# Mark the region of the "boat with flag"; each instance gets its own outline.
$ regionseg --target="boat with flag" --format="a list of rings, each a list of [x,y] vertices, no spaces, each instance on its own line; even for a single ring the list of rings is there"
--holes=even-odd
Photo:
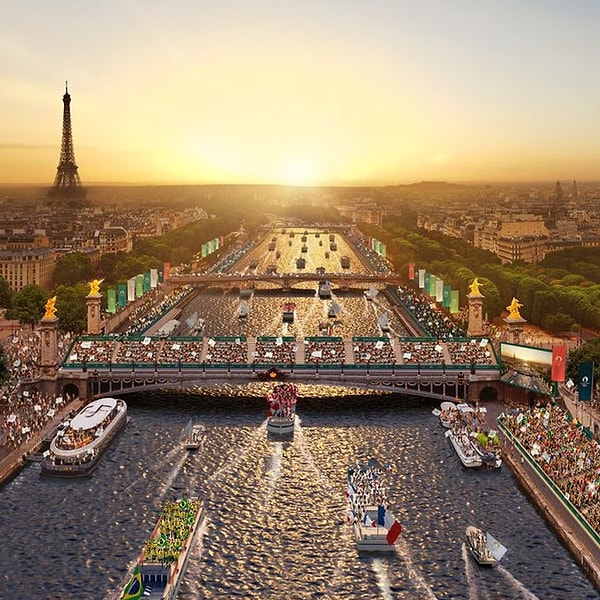
[[[156,525],[135,565],[131,576],[121,593],[120,600],[137,600],[141,598],[152,600],[173,600],[176,596],[187,565],[194,539],[204,512],[204,503],[197,497],[183,498],[167,501],[164,505]]]
[[[508,550],[488,532],[474,526],[470,525],[466,529],[466,543],[468,548],[475,559],[481,565],[492,566],[497,564],[503,557]]]
[[[347,479],[348,520],[353,528],[357,546],[359,552],[395,552],[395,543],[402,529],[400,524],[386,505],[386,498],[383,477],[383,470],[378,466],[356,464],[348,468]]]
[[[268,409],[267,432],[275,434],[286,434],[293,433],[295,425],[295,411],[298,393],[298,387],[294,384],[286,383],[276,385],[266,397]]]
[[[60,425],[41,461],[41,471],[43,475],[59,477],[84,477],[90,475],[96,467],[105,451],[119,432],[127,424],[127,405],[123,400],[112,398],[99,398],[88,403],[71,419]]]

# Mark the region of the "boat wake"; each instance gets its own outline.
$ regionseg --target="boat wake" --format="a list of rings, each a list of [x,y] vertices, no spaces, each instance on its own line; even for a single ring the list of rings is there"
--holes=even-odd
[[[462,543],[462,556],[465,566],[465,571],[466,579],[468,587],[468,600],[478,600],[477,579],[470,556],[465,543]]]
[[[261,437],[263,437],[266,430],[267,421],[266,418],[263,422],[252,435],[247,444],[234,456],[226,461],[224,465],[213,473],[207,480],[206,484],[209,486],[219,479],[225,474],[229,472],[241,462],[246,455],[256,444]],[[230,453],[230,456],[233,452],[233,449]]]
[[[537,596],[531,592],[519,581],[504,567],[500,565],[497,565],[497,569],[502,575],[510,585],[512,589],[518,592],[527,600],[540,600]]]
[[[281,473],[281,465],[283,453],[283,442],[275,442],[273,445],[273,451],[271,457],[266,457],[266,463],[269,463],[266,472],[267,488],[265,496],[265,505],[266,505],[274,490]]]
[[[301,426],[300,428],[301,422],[298,416],[296,414],[296,423],[295,430],[294,445],[297,445],[299,451],[306,462],[317,476],[319,481],[327,491],[333,494],[335,490],[329,479],[316,464],[312,455],[306,447],[306,442]]]
[[[382,598],[385,600],[393,600],[393,597],[391,587],[385,563],[380,559],[375,558],[372,562],[373,570],[375,574],[378,586],[382,593]]]
[[[427,600],[436,600],[436,597],[431,587],[427,583],[427,582],[423,576],[414,565],[409,547],[404,540],[400,537],[397,543],[398,554],[405,560],[409,578],[414,584],[416,590],[423,591]]]
[[[160,488],[158,493],[161,500],[166,496],[174,482],[183,467],[188,455],[184,454],[179,457],[178,461],[174,465],[169,473],[167,478]]]
[[[201,597],[202,585],[202,579],[203,567],[201,561],[204,551],[204,537],[208,529],[208,516],[205,516],[199,525],[192,551],[193,553],[188,565],[185,580],[189,589],[189,593],[196,597]]]

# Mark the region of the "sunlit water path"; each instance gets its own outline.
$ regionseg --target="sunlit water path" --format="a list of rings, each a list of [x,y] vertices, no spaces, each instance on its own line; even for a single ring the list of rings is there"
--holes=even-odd
[[[131,421],[90,479],[69,481],[42,478],[35,463],[0,490],[0,511],[3,551],[0,555],[0,597],[25,599],[72,598],[116,598],[133,563],[155,523],[162,502],[170,496],[192,491],[206,498],[207,514],[195,542],[179,598],[394,599],[594,599],[600,596],[521,491],[507,467],[497,472],[463,469],[431,411],[433,405],[374,397],[299,399],[297,429],[290,440],[271,439],[267,434],[263,399],[200,397],[188,392],[148,396],[128,397]],[[346,468],[350,463],[375,459],[386,465],[389,504],[404,528],[394,556],[359,557],[346,518]],[[499,568],[483,569],[474,563],[464,547],[464,530],[470,523],[489,529],[509,549]],[[203,420],[209,432],[203,450],[189,456],[179,447],[181,431],[191,417]]]

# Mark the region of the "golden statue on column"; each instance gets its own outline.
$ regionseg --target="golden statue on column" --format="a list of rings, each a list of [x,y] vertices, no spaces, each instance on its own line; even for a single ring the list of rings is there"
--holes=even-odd
[[[45,310],[44,319],[52,319],[56,318],[56,305],[57,297],[55,296],[48,299],[45,305]]]
[[[516,319],[520,320],[523,318],[520,314],[519,310],[523,305],[519,301],[514,296],[509,306],[505,307],[509,312],[508,319],[516,320]]]
[[[98,280],[99,279],[95,279],[89,282],[90,290],[89,295],[92,296],[97,296],[101,295],[99,290],[100,286],[104,279]]]

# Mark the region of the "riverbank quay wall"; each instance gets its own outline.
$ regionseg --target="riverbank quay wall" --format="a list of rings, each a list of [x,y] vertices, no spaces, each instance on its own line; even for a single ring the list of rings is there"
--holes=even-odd
[[[561,541],[569,550],[583,570],[600,592],[600,533],[594,530],[536,463],[533,458],[508,429],[504,426],[500,417],[498,425],[509,444],[503,455],[513,474],[521,486],[553,529]]]

